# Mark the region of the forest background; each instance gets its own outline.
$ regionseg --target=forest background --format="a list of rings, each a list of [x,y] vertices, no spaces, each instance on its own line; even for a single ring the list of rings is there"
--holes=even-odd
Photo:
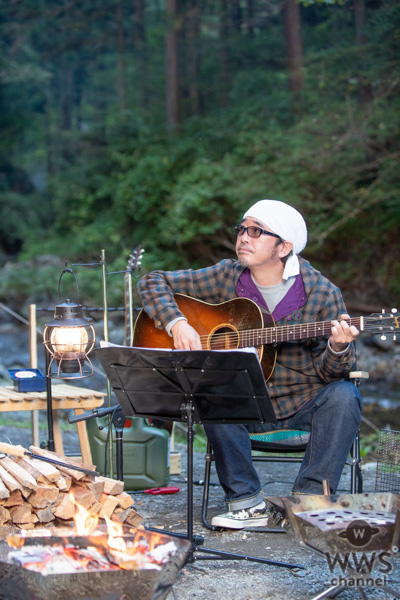
[[[395,305],[400,293],[399,233],[400,229],[400,3],[396,0],[303,1],[277,0],[0,0],[0,300],[17,310],[32,302],[54,306],[58,278],[65,263],[95,263],[105,249],[109,271],[125,270],[130,252],[140,244],[146,249],[142,270],[200,267],[235,254],[232,227],[251,203],[263,198],[281,199],[301,210],[308,224],[309,240],[303,255],[341,287],[351,312]],[[81,298],[88,306],[101,302],[101,278],[98,270],[77,268]],[[109,287],[110,304],[121,305],[124,277],[115,277]]]

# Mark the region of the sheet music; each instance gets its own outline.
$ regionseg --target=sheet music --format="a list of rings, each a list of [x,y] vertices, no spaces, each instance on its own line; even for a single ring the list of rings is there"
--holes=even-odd
[[[182,352],[187,352],[187,350],[182,350],[171,348],[152,348],[131,346],[127,346],[113,343],[102,340],[100,342],[100,347],[103,348],[112,347],[133,349],[141,351],[144,350],[154,350],[164,352],[170,352],[172,351],[177,353]],[[225,349],[207,349],[207,351],[215,353],[230,353],[243,352],[258,355],[257,349],[253,347],[243,347],[245,348]]]

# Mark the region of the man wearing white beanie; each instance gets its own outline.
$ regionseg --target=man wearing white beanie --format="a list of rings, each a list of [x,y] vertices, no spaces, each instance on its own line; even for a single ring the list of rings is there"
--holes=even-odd
[[[217,304],[239,297],[250,298],[261,308],[266,326],[274,322],[278,325],[332,321],[331,335],[280,343],[276,348],[276,364],[263,366],[268,382],[268,389],[277,419],[277,425],[204,425],[205,430],[213,448],[218,477],[225,492],[227,512],[212,518],[212,526],[237,529],[267,525],[269,516],[258,476],[251,460],[250,435],[275,429],[288,429],[310,431],[310,437],[302,464],[292,489],[293,494],[323,494],[322,481],[328,480],[331,493],[335,492],[352,443],[361,423],[362,400],[356,387],[346,379],[356,360],[354,341],[360,332],[347,322],[348,317],[340,290],[299,255],[307,244],[307,227],[302,215],[288,204],[274,200],[260,200],[246,211],[240,224],[235,225],[237,259],[225,259],[212,266],[197,270],[157,271],[145,275],[139,283],[138,290],[145,311],[154,322],[156,328],[163,329],[173,338],[171,345],[177,349],[202,350],[202,343],[189,314],[183,314],[174,298],[175,293],[184,294],[211,304]]]

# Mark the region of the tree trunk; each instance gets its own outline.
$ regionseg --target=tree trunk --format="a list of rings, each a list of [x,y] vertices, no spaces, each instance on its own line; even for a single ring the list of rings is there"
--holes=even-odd
[[[367,38],[365,32],[365,25],[366,21],[365,16],[365,0],[354,0],[354,18],[356,38],[356,44],[358,48],[358,54],[360,66],[358,79],[359,85],[359,97],[362,104],[367,104],[371,99],[373,95],[372,87],[369,81],[363,76],[364,66],[368,61],[366,44]]]
[[[221,84],[220,93],[220,103],[222,107],[228,106],[229,100],[229,80],[230,78],[229,73],[230,69],[229,42],[228,8],[228,4],[227,0],[220,0],[220,45],[221,49],[220,54],[220,80]]]
[[[177,0],[165,0],[165,5],[167,18],[167,22],[165,38],[166,85],[166,109],[167,129],[170,134],[177,130],[180,119],[179,103],[180,105],[179,91],[178,47],[177,30]]]
[[[73,89],[74,79],[72,66],[66,60],[60,69],[59,83],[60,97],[60,156],[63,161],[68,164],[72,162],[74,154],[73,151],[72,132],[73,112]]]
[[[199,115],[199,101],[198,78],[198,44],[199,22],[199,9],[197,0],[192,0],[188,13],[188,64],[189,86],[190,109],[191,115]]]
[[[45,92],[44,117],[44,130],[45,140],[46,162],[46,172],[49,177],[55,174],[54,153],[54,148],[52,130],[51,113],[50,96],[49,92]]]
[[[147,56],[146,39],[144,21],[144,0],[134,0],[133,4],[134,12],[134,23],[133,27],[134,37],[134,44],[137,67],[136,75],[137,100],[139,108],[143,109],[147,107],[148,95],[148,91],[146,71],[146,62]]]
[[[303,71],[303,52],[301,31],[300,8],[296,0],[286,0],[284,8],[284,21],[287,63],[289,82],[289,87],[292,92],[296,94],[301,92],[304,86]]]
[[[250,38],[254,38],[254,21],[255,17],[254,4],[254,0],[247,0],[247,8],[246,12],[247,26],[247,33]]]
[[[242,20],[242,10],[240,4],[240,0],[231,0],[231,19],[233,30],[239,33],[241,32]]]
[[[117,59],[118,81],[118,93],[120,113],[123,118],[126,116],[127,102],[126,72],[125,47],[125,40],[123,20],[123,11],[122,0],[118,0],[116,7],[117,42]]]
[[[365,26],[365,0],[354,0],[354,13],[355,19],[356,41],[357,45],[361,46],[365,44],[366,38],[364,30]]]

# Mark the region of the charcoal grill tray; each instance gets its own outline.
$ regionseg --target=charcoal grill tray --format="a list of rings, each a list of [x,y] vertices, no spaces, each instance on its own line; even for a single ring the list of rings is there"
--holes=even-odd
[[[189,540],[166,535],[164,542],[173,541],[178,549],[165,565],[161,565],[161,570],[155,569],[125,570],[113,571],[96,571],[62,574],[52,574],[46,575],[25,569],[8,561],[8,554],[11,549],[5,540],[0,541],[0,600],[62,600],[121,600],[164,600],[169,593],[179,571],[185,563],[191,547]],[[29,536],[26,543],[31,543],[35,536]],[[44,537],[38,543],[44,543]]]
[[[395,555],[398,551],[400,532],[400,496],[392,493],[366,493],[354,495],[346,494],[338,496],[308,495],[295,496],[286,498],[272,497],[267,498],[280,514],[288,518],[295,538],[302,546],[310,549],[323,556],[339,553],[371,552],[377,550],[376,555],[384,551]],[[346,589],[346,585],[334,584],[316,596],[311,600],[320,600],[328,596],[333,598]],[[347,566],[346,571],[349,576],[355,576],[358,581],[364,577],[370,577],[369,573],[356,572]],[[394,597],[399,598],[399,593],[388,585],[383,585],[382,590]],[[366,598],[363,588],[359,586],[353,588],[362,598]],[[363,532],[361,538],[351,534],[356,527]]]
[[[344,494],[337,497],[318,495],[297,496],[282,499],[284,505],[296,539],[301,543],[306,544],[320,552],[349,552],[359,550],[365,552],[376,550],[390,552],[399,545],[400,523],[400,495],[388,493],[365,493],[363,494]],[[361,529],[364,537],[357,540],[352,534],[352,529]]]

